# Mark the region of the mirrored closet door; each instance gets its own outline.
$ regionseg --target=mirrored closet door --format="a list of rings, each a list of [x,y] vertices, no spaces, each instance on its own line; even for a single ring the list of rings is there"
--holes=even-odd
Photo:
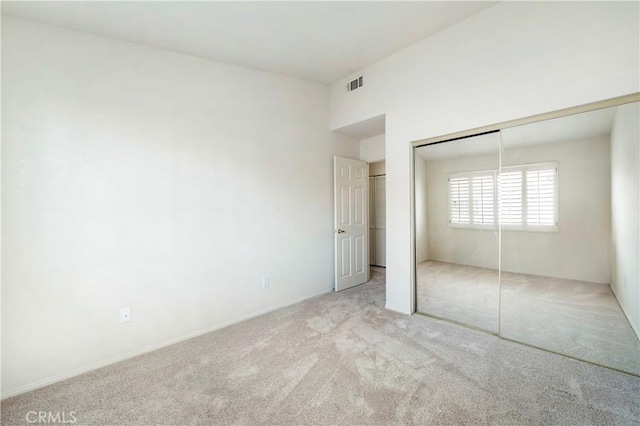
[[[639,315],[638,268],[640,154],[638,150],[638,103],[601,109],[506,129],[501,133],[503,146],[500,179],[500,207],[502,232],[501,311],[501,336],[544,349],[638,375],[640,371],[640,344],[637,336]]]
[[[499,309],[499,285],[498,274],[499,252],[499,229],[497,219],[496,181],[499,170],[500,134],[496,132],[488,134],[416,148],[415,157],[416,250],[416,306],[418,312],[445,319],[493,333],[498,333]]]
[[[506,124],[492,133],[435,142],[415,148],[415,204],[416,312],[496,334],[504,338],[635,375],[640,375],[640,123],[640,103],[626,100],[613,107],[584,108],[582,112],[515,126]]]

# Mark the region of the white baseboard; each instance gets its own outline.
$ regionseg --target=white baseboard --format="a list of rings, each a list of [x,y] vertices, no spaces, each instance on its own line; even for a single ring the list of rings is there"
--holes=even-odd
[[[65,380],[141,355],[150,352],[206,334],[226,327],[294,304],[322,295],[327,294],[332,292],[332,290],[327,290],[270,307],[250,313],[241,316],[230,320],[223,321],[212,326],[204,328],[154,344],[132,351],[93,363],[71,370],[6,391],[0,395],[2,400],[38,389]]]
[[[400,308],[387,304],[385,305],[385,309],[389,310],[406,315],[411,315],[411,313],[409,310]]]
[[[617,294],[615,289],[614,286],[610,286],[611,289],[615,296],[620,307],[636,335],[640,340],[640,331],[637,325],[632,321],[631,317],[621,302],[620,304],[620,299]]]

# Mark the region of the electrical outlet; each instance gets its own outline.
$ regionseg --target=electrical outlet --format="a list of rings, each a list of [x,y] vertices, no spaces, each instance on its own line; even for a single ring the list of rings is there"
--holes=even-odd
[[[120,323],[126,323],[131,321],[131,308],[129,307],[124,307],[126,308],[121,308],[120,313]]]
[[[270,286],[270,280],[268,275],[266,275],[262,277],[262,284],[263,288],[266,288]]]

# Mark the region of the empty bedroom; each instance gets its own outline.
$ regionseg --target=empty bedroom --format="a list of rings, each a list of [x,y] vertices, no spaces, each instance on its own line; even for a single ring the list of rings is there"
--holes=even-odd
[[[1,281],[0,424],[13,425],[628,425],[640,425],[640,3],[636,1],[308,1],[1,1]]]

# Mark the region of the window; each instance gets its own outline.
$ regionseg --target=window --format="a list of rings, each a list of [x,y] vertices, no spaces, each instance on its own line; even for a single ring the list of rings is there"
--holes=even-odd
[[[543,163],[541,164],[503,167],[503,171],[499,176],[499,201],[500,222],[505,230],[552,231],[557,230],[557,163]]]
[[[449,190],[450,212],[449,221],[452,226],[479,228],[492,228],[495,224],[496,199],[495,178],[495,171],[484,171],[482,172],[463,173],[451,175],[449,179]]]
[[[526,221],[529,226],[556,226],[555,209],[555,168],[550,169],[530,170],[526,170],[527,192],[527,212]]]
[[[494,224],[495,218],[495,175],[485,175],[483,176],[474,176],[471,178],[472,184],[472,200],[473,224],[490,225]]]
[[[477,229],[495,229],[499,221],[505,230],[548,231],[557,231],[557,163],[541,163],[543,164],[524,165],[503,167],[502,172],[492,171],[469,172],[452,174],[449,179],[450,226]]]
[[[504,171],[498,175],[500,223],[504,225],[522,225],[523,221],[523,186],[522,171],[512,171],[508,172]]]
[[[470,224],[470,203],[469,180],[467,177],[453,178],[453,177],[449,179],[450,197],[450,223],[459,224]]]

